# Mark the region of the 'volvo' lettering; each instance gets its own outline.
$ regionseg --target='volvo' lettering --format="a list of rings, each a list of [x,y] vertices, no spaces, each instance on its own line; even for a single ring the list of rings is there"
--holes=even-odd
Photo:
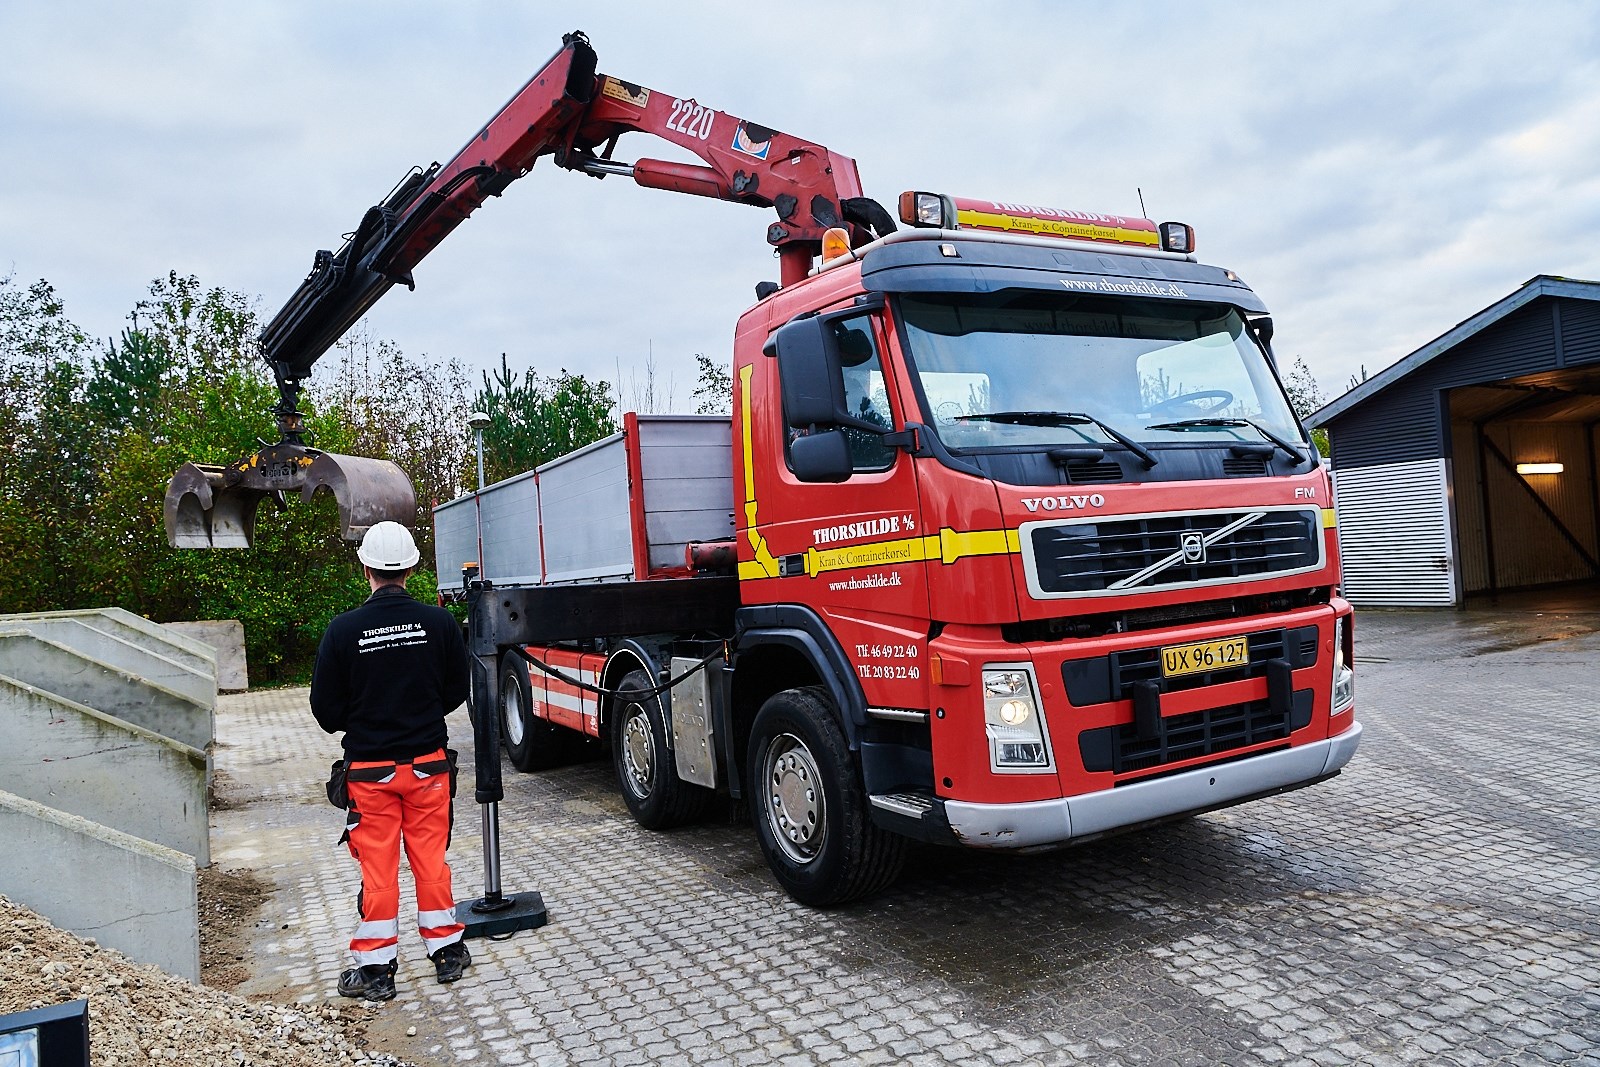
[[[1023,505],[1031,512],[1046,512],[1080,510],[1087,508],[1098,508],[1104,506],[1106,500],[1102,494],[1076,494],[1038,498],[1022,498]]]

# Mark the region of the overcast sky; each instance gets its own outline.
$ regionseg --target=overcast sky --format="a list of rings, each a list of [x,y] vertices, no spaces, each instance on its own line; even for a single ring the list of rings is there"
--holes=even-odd
[[[1363,365],[1373,373],[1541,273],[1600,280],[1600,5],[1587,1],[1539,4],[1083,2],[725,4],[719,3],[97,3],[0,1],[0,273],[53,282],[75,321],[99,337],[115,334],[151,279],[172,269],[258,297],[269,316],[302,279],[317,248],[331,248],[410,166],[448,158],[558,48],[563,31],[587,30],[604,72],[811,139],[858,160],[867,194],[888,204],[907,187],[1137,216],[1141,186],[1151,216],[1194,224],[1201,259],[1236,270],[1274,310],[1280,357],[1302,356],[1332,395]],[[694,380],[693,352],[727,360],[735,319],[777,268],[763,239],[770,212],[581,177],[545,164],[484,207],[416,270],[417,292],[393,290],[368,317],[373,330],[414,354],[577,371],[611,380],[638,374],[649,352],[685,400]],[[617,155],[680,157],[638,134]]]

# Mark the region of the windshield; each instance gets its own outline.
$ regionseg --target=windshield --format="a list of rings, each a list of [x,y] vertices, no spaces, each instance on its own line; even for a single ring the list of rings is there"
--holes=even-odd
[[[945,445],[956,450],[1115,443],[1121,436],[1145,443],[1217,444],[1261,440],[1274,434],[1296,443],[1304,440],[1272,371],[1236,309],[1223,305],[1012,291],[995,294],[902,295],[898,303],[913,366],[929,417]]]

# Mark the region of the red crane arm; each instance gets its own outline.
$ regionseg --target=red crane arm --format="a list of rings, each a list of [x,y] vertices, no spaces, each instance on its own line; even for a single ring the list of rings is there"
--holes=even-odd
[[[788,285],[806,277],[827,227],[846,226],[856,245],[895,228],[888,212],[863,196],[855,161],[826,148],[704,106],[691,99],[673,97],[595,71],[596,55],[581,32],[564,36],[562,48],[448,163],[414,171],[367,215],[339,253],[319,252],[311,273],[262,334],[263,352],[282,383],[305,378],[314,362],[394,283],[413,285],[411,270],[488,197],[498,195],[546,154],[559,166],[601,177],[611,174],[631,177],[638,185],[775,209],[778,218],[767,228],[767,241],[779,250],[781,284]],[[629,164],[611,159],[618,138],[631,131],[653,134],[682,147],[703,161],[703,166],[643,158]]]

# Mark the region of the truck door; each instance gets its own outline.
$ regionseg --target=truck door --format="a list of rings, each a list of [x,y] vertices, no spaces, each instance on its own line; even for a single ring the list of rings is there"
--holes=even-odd
[[[740,585],[744,603],[790,603],[808,606],[824,618],[855,668],[871,702],[916,708],[924,703],[928,601],[922,574],[924,545],[912,456],[885,443],[880,433],[846,428],[852,471],[839,483],[808,483],[796,478],[789,458],[791,442],[807,431],[790,429],[775,380],[761,393],[773,418],[752,420],[767,423],[767,432],[746,437],[747,487],[760,490],[753,524],[769,553],[766,569],[742,567],[741,578],[762,577]],[[904,407],[892,376],[885,373],[885,332],[880,312],[865,311],[832,322],[840,351],[846,405],[851,414],[888,432],[903,428]],[[734,384],[744,399],[754,367],[739,370],[745,380]],[[766,359],[762,369],[776,378],[776,360]]]

